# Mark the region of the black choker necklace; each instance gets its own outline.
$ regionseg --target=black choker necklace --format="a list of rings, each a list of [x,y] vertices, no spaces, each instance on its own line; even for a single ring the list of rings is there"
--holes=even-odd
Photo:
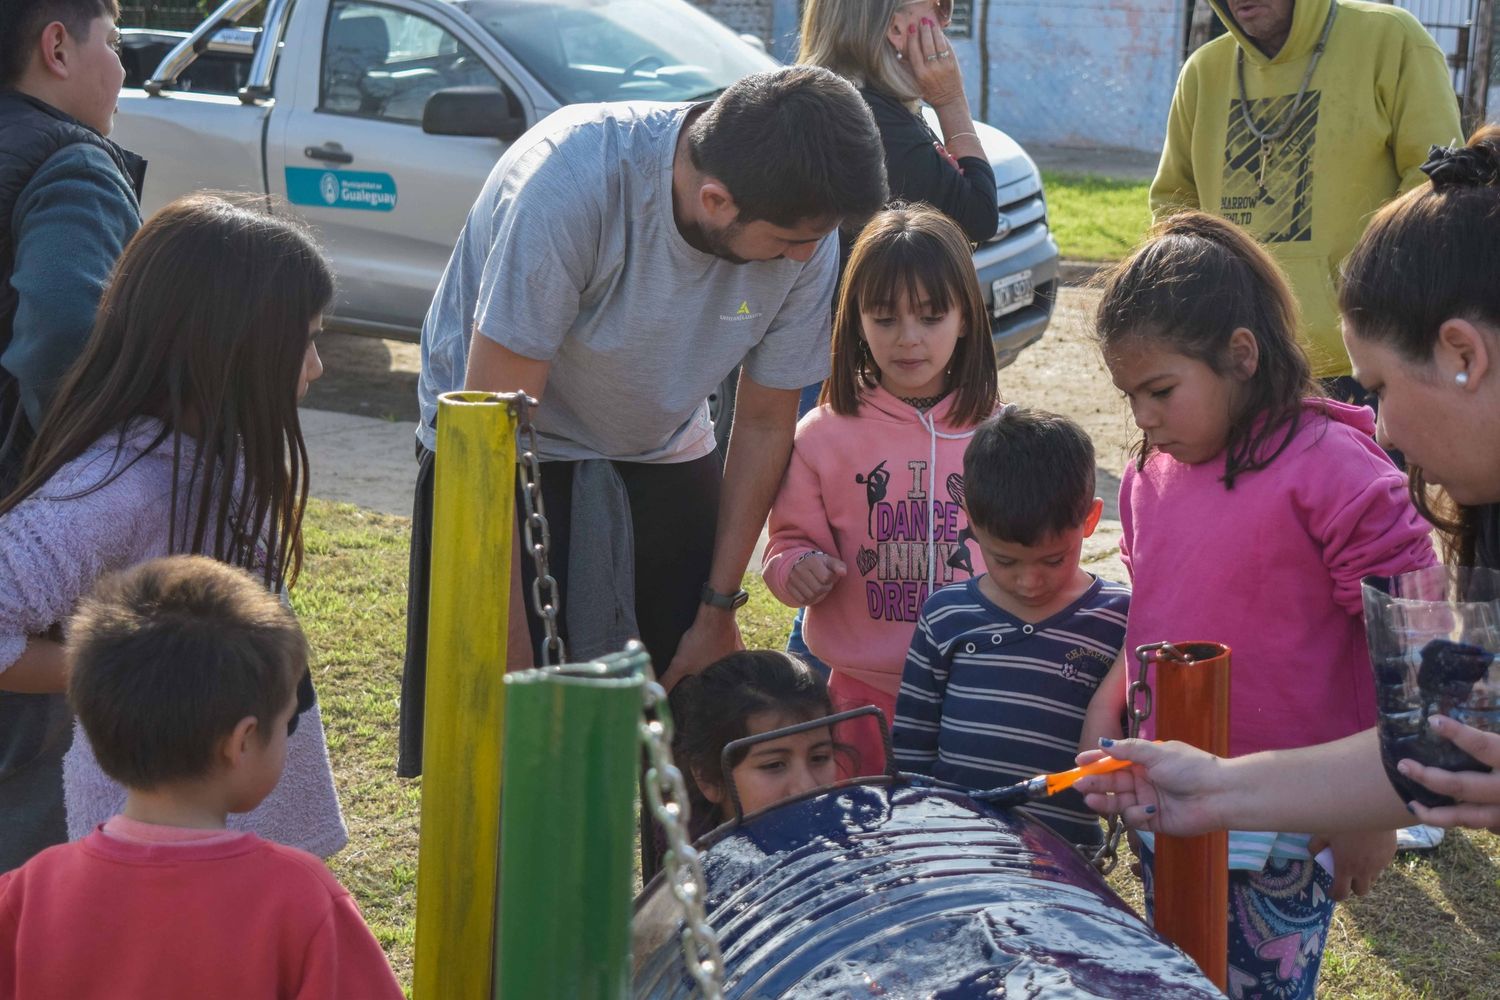
[[[936,395],[923,397],[898,397],[903,402],[920,411],[925,411],[934,407],[946,397],[947,391]]]

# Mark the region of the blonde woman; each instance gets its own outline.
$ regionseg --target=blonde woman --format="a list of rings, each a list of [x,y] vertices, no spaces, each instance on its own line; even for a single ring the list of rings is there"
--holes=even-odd
[[[802,21],[799,63],[820,65],[853,81],[872,111],[884,145],[891,199],[929,203],[956,221],[972,243],[991,239],[997,228],[997,195],[994,176],[971,117],[959,66],[943,30],[951,18],[953,0],[807,0]],[[923,101],[935,110],[942,135],[933,131],[920,113]]]

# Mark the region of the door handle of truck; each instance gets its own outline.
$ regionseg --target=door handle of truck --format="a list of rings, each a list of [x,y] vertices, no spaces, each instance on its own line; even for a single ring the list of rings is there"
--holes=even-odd
[[[347,152],[337,143],[330,143],[322,146],[309,146],[304,149],[304,155],[309,158],[339,164],[350,164],[353,160],[353,155]]]

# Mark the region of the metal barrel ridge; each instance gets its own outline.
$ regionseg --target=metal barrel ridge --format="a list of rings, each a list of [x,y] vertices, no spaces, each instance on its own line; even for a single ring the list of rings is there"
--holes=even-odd
[[[841,786],[782,804],[704,837],[709,919],[718,935],[726,966],[725,1000],[796,997],[800,1000],[917,996],[949,1000],[992,1000],[1018,997],[1195,1000],[1223,996],[1190,959],[1139,920],[1074,848],[1044,825],[1016,811],[992,807],[958,791],[875,779]],[[637,1000],[685,1000],[694,995],[677,946],[679,922],[671,895],[657,879],[636,900],[634,994]]]
[[[495,947],[497,1000],[572,998],[579,1000],[624,1000],[629,996],[631,907],[634,881],[635,802],[644,686],[649,658],[638,644],[630,651],[590,663],[516,672],[505,677],[508,719],[505,735],[498,924]]]
[[[499,829],[505,659],[516,474],[516,418],[506,397],[478,391],[442,394],[439,403],[433,509],[421,813],[413,994],[419,1000],[484,997],[491,993],[493,931]]]

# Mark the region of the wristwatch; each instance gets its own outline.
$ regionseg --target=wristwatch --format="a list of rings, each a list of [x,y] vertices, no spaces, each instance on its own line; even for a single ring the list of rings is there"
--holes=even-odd
[[[701,593],[701,602],[717,608],[728,610],[734,610],[743,606],[748,602],[749,596],[748,592],[742,589],[730,594],[722,594],[715,591],[709,584],[704,583]]]

